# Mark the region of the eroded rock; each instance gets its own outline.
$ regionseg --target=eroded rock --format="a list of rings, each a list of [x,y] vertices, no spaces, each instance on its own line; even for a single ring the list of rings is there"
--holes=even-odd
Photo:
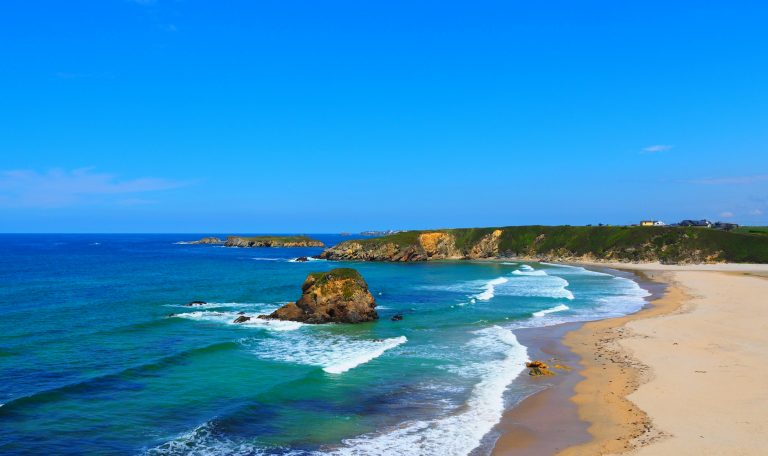
[[[530,369],[528,374],[531,376],[551,376],[555,375],[544,362],[536,360],[526,363],[526,367]]]
[[[357,323],[375,320],[378,318],[375,300],[368,288],[367,284],[356,270],[349,268],[338,268],[327,272],[317,272],[309,274],[302,286],[302,296],[297,302],[286,304],[271,314],[267,315],[260,315],[259,318],[275,319],[296,321],[313,324],[317,324],[333,322],[338,323]]]

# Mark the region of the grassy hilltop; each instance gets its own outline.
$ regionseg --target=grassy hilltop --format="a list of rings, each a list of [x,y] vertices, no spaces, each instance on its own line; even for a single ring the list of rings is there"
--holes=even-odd
[[[696,227],[583,226],[545,226],[534,225],[491,228],[469,228],[411,231],[370,239],[346,241],[325,251],[323,257],[334,259],[356,259],[380,261],[417,261],[433,259],[513,257],[536,258],[552,260],[568,260],[625,261],[630,262],[659,261],[663,263],[736,262],[747,263],[768,263],[768,230],[760,228],[742,228],[732,232]]]

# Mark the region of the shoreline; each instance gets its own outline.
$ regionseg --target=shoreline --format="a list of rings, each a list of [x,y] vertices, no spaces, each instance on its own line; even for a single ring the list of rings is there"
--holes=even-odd
[[[552,358],[572,369],[568,371],[552,369],[557,375],[553,377],[533,377],[523,374],[524,379],[518,379],[516,383],[528,383],[539,384],[542,388],[506,410],[497,428],[499,435],[491,452],[492,456],[521,456],[552,455],[572,447],[588,444],[593,438],[589,431],[589,422],[580,415],[578,405],[572,400],[576,386],[583,380],[582,353],[565,343],[569,335],[582,330],[587,325],[616,319],[566,323],[547,327],[522,329],[514,331],[521,342],[528,347],[531,359],[539,359],[553,365]],[[643,274],[599,265],[589,265],[589,269],[629,278],[651,293],[642,309],[631,316],[652,307],[654,301],[663,297],[667,290],[667,284],[655,281]]]
[[[527,374],[527,369],[512,383],[516,388],[528,390],[529,394],[517,403],[506,408],[499,423],[495,427],[496,440],[491,455],[511,455],[516,456],[552,454],[561,449],[588,441],[591,437],[587,431],[587,423],[580,420],[576,405],[570,401],[573,388],[580,379],[577,355],[562,343],[566,334],[580,327],[584,323],[578,322],[571,322],[546,327],[517,329],[515,333],[519,341],[527,347],[529,358],[541,360],[551,366],[555,376],[533,377]],[[568,369],[554,369],[554,365],[562,365]]]
[[[768,309],[759,309],[759,299],[768,289],[768,266],[739,264],[678,266],[654,264],[601,263],[563,263],[595,269],[612,269],[632,273],[643,288],[650,283],[665,287],[664,293],[652,295],[644,308],[631,315],[582,323],[559,337],[559,343],[579,360],[579,369],[574,370],[577,380],[571,387],[564,381],[528,397],[506,412],[498,427],[501,434],[493,450],[492,455],[594,455],[627,453],[649,455],[676,454],[757,454],[768,445],[768,437],[754,437],[765,434],[768,412],[749,404],[766,396],[759,388],[757,371],[766,372],[764,351],[736,354],[732,351],[720,353],[700,349],[698,345],[722,338],[724,343],[743,336],[763,349],[768,348],[768,337],[760,337],[759,321],[748,316],[735,317],[731,309],[732,303],[746,300],[758,311],[768,315]],[[739,374],[750,373],[741,393],[748,410],[743,412],[729,404],[732,385],[732,377],[707,382],[706,369],[691,369],[692,357],[697,357],[696,362],[710,365],[714,371],[734,357],[740,358],[749,356],[752,362],[738,367]],[[587,439],[557,439],[558,428],[565,424],[552,418],[542,427],[540,422],[545,410],[557,410],[566,394],[579,413],[568,420],[570,428],[587,428]],[[688,391],[691,382],[701,380],[701,391],[692,391],[688,408],[697,409],[695,414],[683,415],[676,407],[679,392]],[[714,330],[721,329],[717,336],[699,330],[716,312],[719,324],[724,318],[737,319],[738,327],[716,324]],[[751,421],[723,424],[723,406],[735,417],[746,414]],[[685,372],[670,373],[670,346],[676,350],[672,366],[685,366]],[[537,427],[549,432],[522,434],[520,430]],[[718,435],[720,442],[705,441],[704,427],[711,438]],[[691,421],[703,421],[702,426],[692,426]],[[734,287],[740,288],[732,298]]]

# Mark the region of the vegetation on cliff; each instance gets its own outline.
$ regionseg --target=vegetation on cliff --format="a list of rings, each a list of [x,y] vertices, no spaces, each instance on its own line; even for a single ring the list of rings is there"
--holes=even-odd
[[[378,238],[345,241],[323,252],[320,257],[331,259],[381,261],[420,261],[436,259],[525,258],[555,261],[580,260],[597,261],[684,263],[736,262],[751,263],[768,263],[768,236],[761,233],[730,232],[694,227],[580,226],[535,226],[490,228],[452,229],[403,232]]]

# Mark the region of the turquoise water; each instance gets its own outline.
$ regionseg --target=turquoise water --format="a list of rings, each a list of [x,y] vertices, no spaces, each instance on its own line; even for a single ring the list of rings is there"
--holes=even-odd
[[[515,402],[523,392],[507,387],[522,370],[528,353],[515,337],[513,329],[619,315],[640,309],[647,293],[631,280],[577,268],[544,264],[454,262],[406,264],[351,263],[362,273],[379,304],[380,321],[357,325],[309,325],[258,320],[240,326],[230,323],[239,312],[257,316],[300,296],[300,286],[308,272],[336,268],[340,263],[322,261],[292,262],[293,257],[317,254],[321,249],[243,249],[174,243],[199,237],[192,235],[0,235],[0,404],[0,454],[442,454],[483,454],[491,443],[488,434],[501,415],[505,403]],[[337,235],[315,235],[329,245],[343,240]],[[184,305],[191,300],[206,300],[207,306],[191,308]],[[389,320],[396,312],[405,315],[401,322]]]

